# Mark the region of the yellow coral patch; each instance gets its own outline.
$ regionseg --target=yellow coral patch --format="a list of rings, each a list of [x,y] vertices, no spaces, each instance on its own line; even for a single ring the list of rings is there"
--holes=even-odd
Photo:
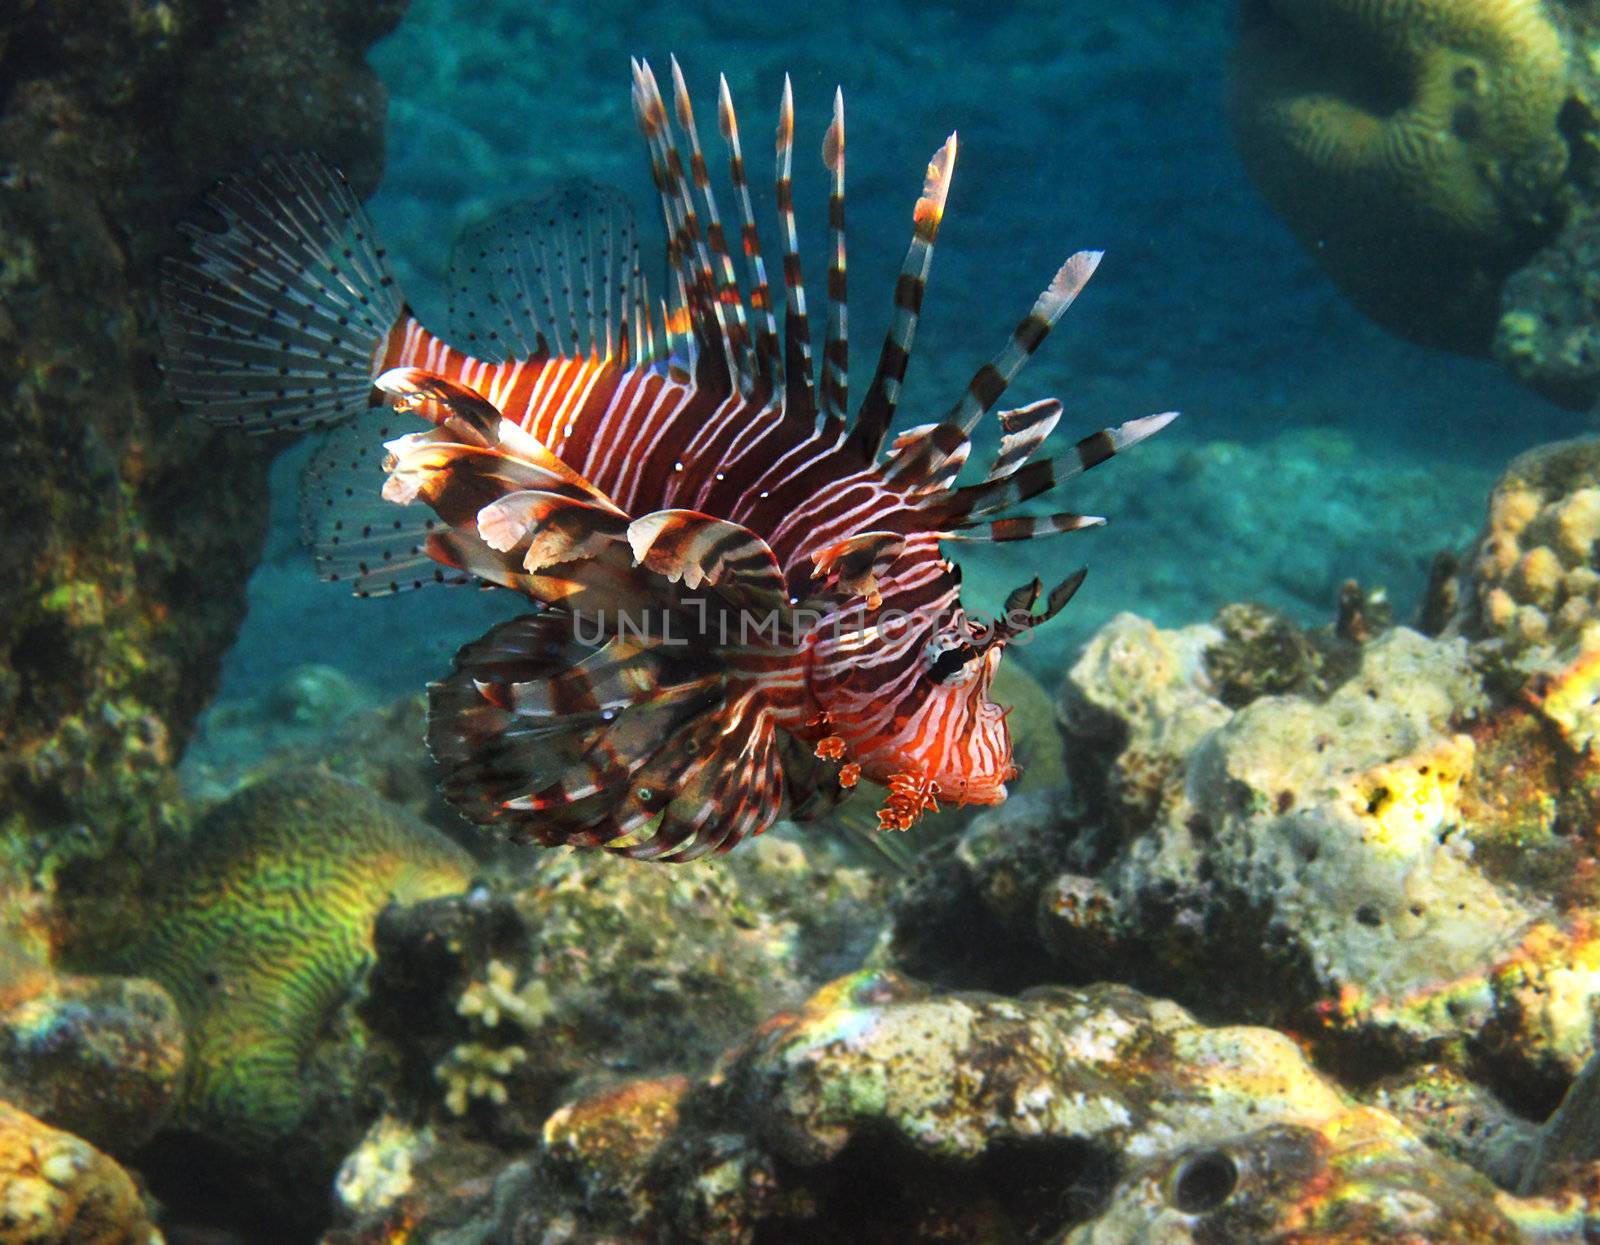
[[[1375,767],[1352,780],[1347,794],[1354,812],[1365,823],[1376,842],[1400,855],[1410,855],[1457,818],[1461,784],[1471,770],[1474,756],[1474,742],[1466,735],[1456,735],[1421,753]]]
[[[1600,730],[1600,650],[1583,653],[1542,688],[1537,702],[1541,712],[1558,727],[1569,744],[1580,753],[1587,750]]]

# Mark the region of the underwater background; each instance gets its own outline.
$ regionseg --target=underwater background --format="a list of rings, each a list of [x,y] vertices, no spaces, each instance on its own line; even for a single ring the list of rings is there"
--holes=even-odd
[[[1600,1232],[1600,1115],[1590,1022],[1600,990],[1600,444],[1591,439],[1600,381],[1600,12],[1585,0],[1024,0],[1015,4],[265,0],[31,0],[0,19],[0,419],[17,431],[4,467],[0,827],[0,1242],[621,1242],[1584,1242]],[[445,806],[423,747],[422,687],[517,602],[464,587],[361,600],[318,578],[299,534],[298,485],[315,438],[248,440],[175,411],[156,374],[155,287],[177,221],[209,183],[271,152],[315,148],[348,169],[418,316],[443,325],[449,240],[503,206],[577,175],[626,192],[660,271],[660,216],[628,98],[628,56],[669,57],[708,104],[721,71],[738,99],[757,210],[771,237],[768,133],[787,72],[796,96],[795,198],[811,290],[823,291],[827,181],[818,154],[836,84],[848,115],[854,392],[866,390],[927,157],[954,128],[962,145],[898,426],[939,418],[1068,253],[1104,247],[1099,272],[1006,400],[1061,397],[1064,441],[1159,410],[1179,421],[1065,495],[1105,529],[958,551],[968,603],[994,608],[1015,583],[1090,567],[1072,606],[1006,659],[1023,783],[997,809],[948,811],[878,848],[855,804],[823,827],[783,827],[715,861],[677,867],[500,845]]]

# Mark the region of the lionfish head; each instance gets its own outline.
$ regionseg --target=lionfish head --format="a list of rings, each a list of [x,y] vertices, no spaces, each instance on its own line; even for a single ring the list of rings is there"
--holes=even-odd
[[[1009,710],[994,702],[989,694],[1003,654],[1003,643],[971,632],[968,624],[960,620],[952,627],[936,631],[923,648],[921,677],[928,686],[925,711],[917,728],[894,739],[895,771],[926,776],[937,798],[956,804],[997,804],[1007,797],[1006,783],[1017,776],[1007,718]]]

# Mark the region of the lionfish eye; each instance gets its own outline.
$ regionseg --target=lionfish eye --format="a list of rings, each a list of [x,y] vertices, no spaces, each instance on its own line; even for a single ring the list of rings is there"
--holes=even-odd
[[[944,683],[953,679],[963,672],[968,662],[976,655],[976,651],[970,645],[960,644],[942,651],[935,659],[929,669],[929,678],[938,683]]]

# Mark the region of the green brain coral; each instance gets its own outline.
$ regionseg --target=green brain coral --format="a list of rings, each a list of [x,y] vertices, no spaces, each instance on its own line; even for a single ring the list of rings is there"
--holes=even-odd
[[[1530,255],[1549,226],[1569,156],[1558,122],[1569,93],[1568,47],[1541,0],[1242,0],[1239,43],[1234,57],[1230,112],[1241,156],[1264,197],[1357,305],[1388,327],[1417,340],[1473,353],[1488,352],[1503,278]]]
[[[174,995],[189,1029],[191,1078],[186,1098],[185,1122],[248,1149],[288,1133],[301,1121],[308,1095],[303,1078],[320,1042],[346,1022],[340,1010],[354,993],[371,958],[371,932],[375,915],[389,902],[411,902],[464,889],[473,862],[462,849],[352,782],[315,771],[300,771],[257,783],[218,807],[200,823],[180,859],[157,863],[138,928],[96,962],[101,969],[155,978]]]

